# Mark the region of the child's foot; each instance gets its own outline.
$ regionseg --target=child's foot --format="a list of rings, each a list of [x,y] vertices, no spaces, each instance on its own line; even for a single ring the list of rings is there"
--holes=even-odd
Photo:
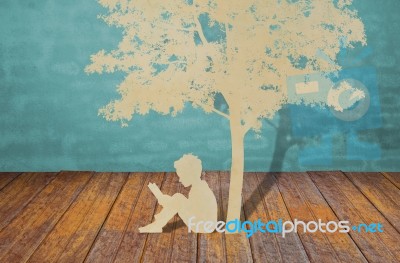
[[[153,224],[149,224],[149,225],[142,227],[139,228],[139,232],[142,233],[162,233],[162,228]]]

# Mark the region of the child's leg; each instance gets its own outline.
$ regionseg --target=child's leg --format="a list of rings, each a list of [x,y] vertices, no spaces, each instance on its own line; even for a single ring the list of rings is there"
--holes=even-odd
[[[177,193],[170,197],[165,200],[163,200],[160,202],[163,207],[161,211],[156,215],[155,216],[155,221],[152,223],[144,227],[139,228],[140,233],[158,233],[162,232],[162,228],[168,223],[168,221],[184,207],[186,207],[187,199],[181,194]]]

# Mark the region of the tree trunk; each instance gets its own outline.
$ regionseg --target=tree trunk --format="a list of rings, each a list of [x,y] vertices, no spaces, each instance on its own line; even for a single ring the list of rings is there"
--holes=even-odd
[[[290,116],[290,111],[288,106],[284,106],[279,112],[280,119],[279,121],[279,125],[277,128],[277,133],[275,141],[275,148],[272,161],[268,172],[282,172],[283,164],[287,151],[293,146],[302,144],[303,140],[299,138],[294,138],[291,136],[292,126],[292,122]]]
[[[283,107],[279,112],[280,119],[279,124],[277,128],[277,133],[275,141],[275,146],[274,150],[273,157],[269,170],[271,172],[282,172],[283,163],[286,153],[291,146],[293,145],[292,140],[290,136],[291,128],[292,128],[291,124],[290,113],[288,107]]]
[[[243,174],[244,170],[244,140],[245,132],[241,124],[240,113],[236,113],[231,110],[230,119],[231,142],[232,144],[232,160],[230,180],[229,195],[228,207],[227,216],[227,222],[236,219],[240,220],[242,201]]]

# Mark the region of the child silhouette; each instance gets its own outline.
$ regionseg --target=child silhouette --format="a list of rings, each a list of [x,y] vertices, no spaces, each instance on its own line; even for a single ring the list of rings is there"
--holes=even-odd
[[[156,184],[150,182],[148,186],[157,199],[159,204],[163,207],[160,213],[155,216],[155,221],[149,225],[139,228],[140,233],[158,233],[162,232],[162,229],[175,214],[178,214],[185,224],[188,226],[190,220],[191,225],[198,223],[198,227],[191,228],[193,231],[202,233],[206,232],[210,232],[209,228],[205,229],[204,226],[204,222],[213,222],[214,228],[217,221],[217,203],[214,194],[207,184],[207,182],[201,179],[202,167],[201,161],[198,157],[191,154],[186,154],[174,163],[174,166],[179,177],[179,180],[185,187],[192,186],[187,199],[184,195],[177,193],[172,196],[166,195],[162,193]]]

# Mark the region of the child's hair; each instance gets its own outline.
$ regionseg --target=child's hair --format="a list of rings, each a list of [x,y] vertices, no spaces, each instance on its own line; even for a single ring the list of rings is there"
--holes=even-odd
[[[198,174],[199,178],[201,176],[202,166],[201,160],[196,156],[192,154],[185,154],[178,160],[174,162],[174,166],[176,170],[180,169],[181,170],[190,170],[194,172],[194,174]]]

